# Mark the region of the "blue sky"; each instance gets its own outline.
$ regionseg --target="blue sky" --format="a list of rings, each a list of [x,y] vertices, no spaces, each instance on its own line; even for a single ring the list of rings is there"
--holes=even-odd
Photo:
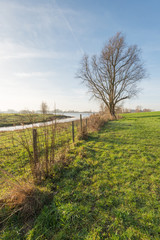
[[[107,40],[118,32],[122,32],[126,37],[126,41],[129,45],[136,44],[142,49],[142,55],[149,77],[141,82],[140,86],[143,90],[136,99],[133,99],[124,103],[124,107],[134,108],[138,105],[156,110],[160,110],[160,18],[160,2],[157,0],[136,0],[132,1],[126,0],[62,0],[0,0],[0,110],[15,109],[15,110],[26,109],[35,110],[39,108],[42,101],[46,101],[52,111],[56,102],[56,107],[65,110],[71,109],[78,110],[99,110],[99,103],[95,101],[91,101],[86,89],[75,76],[81,59],[84,53],[91,55],[99,53]]]

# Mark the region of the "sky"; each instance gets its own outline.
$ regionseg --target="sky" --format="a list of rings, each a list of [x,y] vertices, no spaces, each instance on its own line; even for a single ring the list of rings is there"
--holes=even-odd
[[[141,92],[137,98],[124,102],[124,107],[129,108],[134,108],[138,106],[155,110],[160,110],[160,16],[159,12],[160,8],[160,0],[136,0],[132,1],[126,0],[50,0],[0,0],[0,110],[4,111],[8,109],[22,110],[23,109],[36,110],[40,109],[41,102],[44,101],[48,104],[50,110],[56,108],[64,110],[74,110],[85,111],[89,110],[96,111],[99,109],[99,101],[91,100],[86,87],[82,85],[81,81],[75,77],[82,57],[86,52],[90,57],[94,54],[99,54],[105,43],[118,32],[122,32],[125,36],[128,45],[136,44],[142,51],[142,57],[149,76],[140,83]]]

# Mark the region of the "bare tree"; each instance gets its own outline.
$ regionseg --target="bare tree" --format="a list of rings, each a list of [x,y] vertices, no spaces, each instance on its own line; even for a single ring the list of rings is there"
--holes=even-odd
[[[81,79],[83,83],[87,86],[91,96],[105,103],[108,108],[111,115],[115,117],[115,109],[117,105],[120,102],[126,99],[129,99],[138,94],[139,90],[137,86],[140,80],[141,80],[146,76],[146,72],[140,57],[140,49],[135,45],[131,46],[127,46],[124,36],[120,33],[118,33],[109,40],[102,50],[99,56],[93,55],[90,61],[88,55],[84,55],[82,61],[81,66],[76,76]]]
[[[48,106],[47,103],[43,102],[41,104],[41,111],[43,114],[47,114],[48,110]]]
[[[135,110],[137,112],[142,112],[142,107],[141,106],[137,106]]]

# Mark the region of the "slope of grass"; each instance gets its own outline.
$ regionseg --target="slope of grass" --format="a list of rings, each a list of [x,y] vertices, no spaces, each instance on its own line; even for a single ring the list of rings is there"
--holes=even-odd
[[[153,113],[141,113],[124,115],[123,119],[116,121],[108,122],[99,133],[93,133],[86,142],[82,141],[73,149],[69,153],[68,157],[74,159],[64,170],[55,169],[55,176],[52,183],[55,189],[55,195],[51,204],[44,207],[31,229],[24,235],[22,234],[21,225],[17,219],[12,220],[6,229],[4,229],[1,234],[2,239],[23,239],[32,240],[39,239],[74,240],[123,239],[160,239],[160,146],[160,112]]]

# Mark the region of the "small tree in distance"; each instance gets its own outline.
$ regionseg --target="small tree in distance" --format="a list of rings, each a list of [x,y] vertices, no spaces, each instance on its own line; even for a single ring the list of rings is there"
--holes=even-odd
[[[41,110],[42,114],[47,114],[48,112],[48,107],[47,103],[43,102],[41,104]]]
[[[104,102],[107,107],[109,111],[111,116],[115,117],[115,110],[117,105],[124,100],[132,98],[134,96],[136,96],[139,91],[138,84],[142,79],[146,77],[146,72],[140,57],[140,49],[135,45],[131,46],[127,46],[124,36],[120,33],[118,33],[108,41],[102,50],[100,56],[93,55],[90,62],[88,55],[85,54],[82,60],[80,69],[77,74],[78,78],[82,79],[82,81],[87,87],[92,97]]]

